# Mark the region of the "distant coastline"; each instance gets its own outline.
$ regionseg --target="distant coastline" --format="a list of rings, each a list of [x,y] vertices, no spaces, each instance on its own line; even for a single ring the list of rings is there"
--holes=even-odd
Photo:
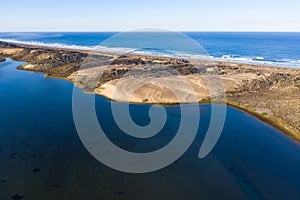
[[[261,65],[283,67],[300,68],[299,48],[300,38],[300,33],[266,32],[179,32],[174,35],[170,32],[171,39],[168,37],[170,45],[165,46],[160,42],[165,41],[165,37],[156,37],[159,35],[153,35],[157,39],[152,41],[151,44],[140,40],[138,43],[131,41],[126,42],[124,37],[133,38],[147,37],[150,35],[136,34],[129,32],[120,33],[116,32],[82,32],[78,33],[74,32],[37,32],[33,33],[0,33],[0,41],[14,43],[30,45],[35,45],[53,48],[65,48],[77,50],[95,51],[96,49],[104,52],[124,54],[130,52],[134,54],[158,56],[183,57],[193,59],[207,59],[218,62],[233,62],[237,63]],[[185,36],[195,42],[185,43]],[[178,35],[182,41],[178,43],[178,39]],[[130,37],[127,33],[132,34]],[[174,36],[174,41],[172,38]]]
[[[209,61],[195,61],[165,57],[154,56],[130,55],[129,54],[121,55],[114,53],[104,53],[82,50],[45,47],[4,42],[0,42],[0,56],[9,57],[13,59],[28,62],[17,69],[44,73],[46,77],[59,78],[72,82],[77,86],[87,91],[101,95],[115,101],[146,104],[167,104],[190,103],[195,102],[185,90],[186,90],[178,80],[178,76],[165,74],[161,68],[153,67],[154,71],[140,72],[139,69],[145,65],[158,66],[165,66],[175,70],[188,81],[194,90],[198,103],[213,103],[219,101],[212,98],[203,81],[201,76],[212,71],[216,72],[223,82],[226,95],[226,99],[220,102],[247,112],[275,127],[281,130],[298,141],[300,141],[300,125],[298,120],[300,111],[300,100],[298,95],[300,91],[300,69],[294,69],[275,67],[269,67],[256,65]],[[180,100],[167,89],[157,84],[147,84],[134,93],[133,97],[128,98],[128,87],[135,83],[138,84],[140,80],[151,82],[166,83],[173,86],[179,94]],[[100,59],[103,66],[109,65],[103,72],[100,66],[96,66],[86,69],[80,69],[86,58],[92,58]],[[134,77],[125,75],[132,70],[132,68],[137,69]],[[93,76],[101,71],[102,75],[101,78]],[[121,81],[121,87],[116,84]],[[200,65],[199,69],[194,67]]]

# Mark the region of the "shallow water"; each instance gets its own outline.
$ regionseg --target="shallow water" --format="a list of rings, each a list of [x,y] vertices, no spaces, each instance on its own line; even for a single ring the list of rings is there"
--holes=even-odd
[[[21,197],[27,199],[178,199],[300,199],[300,146],[282,133],[247,114],[235,109],[228,107],[225,125],[221,137],[213,151],[204,159],[198,159],[198,153],[210,120],[210,105],[189,105],[184,108],[192,111],[196,106],[200,106],[201,114],[200,127],[196,138],[192,145],[184,155],[171,165],[161,170],[145,174],[130,174],[116,171],[100,163],[90,155],[80,140],[73,121],[72,110],[72,83],[61,80],[43,78],[42,74],[15,70],[22,63],[9,60],[4,63],[0,63],[0,193],[0,199],[11,199]],[[150,139],[138,139],[124,135],[116,126],[111,114],[109,100],[96,95],[96,108],[99,120],[110,139],[117,145],[128,150],[138,152],[145,152],[161,148],[172,139],[180,121],[179,107],[167,107],[168,118],[166,125],[161,133]],[[145,105],[130,105],[131,113],[135,121],[142,126],[149,123],[148,111],[151,106]]]

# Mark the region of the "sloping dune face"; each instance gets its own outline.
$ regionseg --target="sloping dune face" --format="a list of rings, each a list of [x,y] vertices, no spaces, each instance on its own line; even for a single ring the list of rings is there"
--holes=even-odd
[[[123,78],[116,80],[111,81],[102,85],[95,91],[96,93],[104,96],[111,97],[115,100],[124,102],[149,103],[155,104],[156,103],[170,104],[179,102],[184,103],[191,103],[196,102],[200,99],[205,98],[209,96],[209,92],[202,78],[194,76],[186,76],[154,78],[143,78],[139,79],[131,78]]]
[[[209,99],[208,103],[214,98],[218,99],[221,94],[223,98],[226,93],[226,102],[243,109],[250,110],[269,122],[278,126],[292,137],[300,141],[300,70],[276,67],[261,66],[235,63],[192,60],[154,56],[136,55],[121,55],[77,50],[49,48],[0,42],[0,56],[28,62],[24,65],[17,68],[20,69],[44,73],[48,77],[56,77],[68,80],[88,92],[105,96],[116,101],[150,104],[163,103],[193,103]],[[87,56],[90,62],[82,68],[82,64],[86,62]]]

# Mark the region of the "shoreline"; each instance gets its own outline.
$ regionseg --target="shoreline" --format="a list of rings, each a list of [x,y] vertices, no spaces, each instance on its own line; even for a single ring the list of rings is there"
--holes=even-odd
[[[211,102],[211,101],[207,99],[203,99],[197,103],[196,102],[192,103],[156,103],[138,102],[134,102],[118,101],[110,98],[110,97],[93,92],[92,93],[84,92],[83,90],[84,93],[98,95],[105,98],[109,101],[117,103],[125,103],[135,105],[151,105],[172,106],[176,106],[193,104],[204,105],[209,105],[214,104],[221,105],[234,108],[239,110],[256,118],[257,119],[278,130],[299,144],[300,144],[300,136],[294,133],[297,131],[292,131],[286,128],[287,125],[285,124],[282,125],[272,118],[268,117],[266,117],[257,112],[252,108],[247,108],[241,105],[231,101],[227,99],[225,102]],[[44,76],[46,78],[50,78],[57,79],[65,81],[75,84],[70,80],[58,77]]]
[[[89,46],[82,46],[78,45],[72,46],[61,44],[61,46],[54,46],[56,45],[51,46],[51,43],[46,43],[36,44],[28,42],[21,41],[7,40],[3,39],[5,40],[0,40],[0,42],[14,44],[22,46],[33,47],[41,47],[45,49],[56,49],[60,50],[79,51],[85,53],[89,53],[113,55],[122,55],[127,54],[127,51],[122,52],[121,50],[117,51],[118,50],[113,51],[114,47],[105,47],[108,49],[112,49],[111,51],[107,50],[95,50],[95,46],[87,47]],[[258,66],[286,68],[296,69],[300,69],[298,65],[298,67],[292,67],[293,65],[289,62],[284,63],[278,62],[271,60],[259,60],[258,57],[252,58],[248,58],[250,59],[246,61],[247,57],[246,56],[243,60],[243,57],[239,60],[230,59],[226,60],[226,58],[213,56],[207,56],[210,57],[205,59],[203,58],[198,58],[192,57],[188,59],[193,60],[203,60],[211,62],[222,63],[227,63],[238,64]],[[159,57],[172,58],[177,59],[181,57],[175,57],[177,56],[167,55],[158,55],[139,53],[138,53],[137,53],[131,55],[135,55],[144,56]],[[192,54],[187,54],[190,55],[194,55]],[[226,56],[228,55],[224,55],[222,56]]]
[[[229,102],[226,103],[228,107],[231,107],[239,110],[250,115],[276,129],[283,133],[294,141],[298,143],[300,146],[300,136],[296,134],[294,133],[296,132],[291,131],[285,127],[287,125],[282,125],[277,122],[274,119],[262,116],[262,115],[254,111],[250,108],[244,108],[246,107],[236,105]]]
[[[297,104],[300,105],[300,101],[296,93],[298,90],[300,78],[300,69],[284,68],[276,66],[262,66],[251,64],[205,61],[201,70],[206,70],[216,68],[222,79],[225,87],[227,100],[221,103],[240,110],[247,113],[256,118],[281,131],[298,142],[300,142],[300,131],[296,126],[300,127],[297,123]],[[116,63],[107,73],[106,79],[100,81],[94,89],[99,87],[99,91],[91,92],[104,97],[111,101],[122,102],[118,99],[113,98],[112,93],[102,92],[107,88],[116,88],[114,81],[123,79],[123,75],[127,73],[132,66],[140,66],[140,62],[152,63],[154,59],[155,62],[170,63],[175,66],[175,70],[179,70],[187,80],[191,80],[195,87],[204,86],[199,83],[199,72],[195,73],[192,65],[184,60],[158,56],[125,55],[120,59],[116,58],[119,54],[96,53],[89,51],[80,50],[43,47],[30,45],[5,43],[0,43],[0,57],[9,57],[13,59],[28,62],[16,68],[20,70],[43,73],[45,78],[55,78],[72,82],[76,87],[76,79],[74,76],[85,58],[90,55],[102,56],[101,59],[116,59]],[[154,94],[157,88],[146,88],[142,89],[141,97],[128,102],[134,104],[157,104],[169,106],[183,104],[178,99],[174,101],[169,95],[161,99],[148,99],[142,95],[146,95]],[[205,90],[198,91],[198,104],[212,104],[212,101],[203,96]],[[88,82],[81,84],[83,89],[90,84],[89,81],[92,73],[86,73]],[[167,80],[172,86],[173,76],[159,78],[159,80]],[[138,79],[128,77],[124,79],[127,85]],[[291,117],[286,117],[289,109],[295,110]],[[126,91],[121,96],[127,96],[126,88],[120,88]],[[116,70],[120,71],[120,74],[115,74]],[[66,57],[67,60],[57,61]],[[168,90],[162,90],[160,95]],[[184,99],[188,105],[188,99],[184,98]],[[142,93],[145,91],[150,91],[150,93]],[[290,104],[295,101],[295,106]],[[153,82],[153,78],[147,78]],[[274,103],[274,100],[280,99]],[[186,94],[182,93],[183,97]],[[267,104],[262,104],[266,101]]]
[[[165,55],[159,55],[135,54],[131,54],[116,52],[103,51],[97,50],[99,51],[85,49],[81,49],[62,47],[53,47],[45,45],[46,46],[41,46],[33,44],[29,44],[13,42],[8,42],[0,40],[0,43],[15,45],[22,48],[35,48],[47,50],[70,51],[68,52],[79,52],[85,54],[105,55],[112,56],[110,55],[117,56],[128,55],[145,57],[158,58],[173,59],[177,60],[184,59],[186,58],[182,58],[173,57]],[[205,60],[197,59],[193,59],[187,58],[189,60],[200,61],[209,62],[207,63],[226,64],[239,65],[255,67],[254,66],[260,67],[271,68],[283,69],[300,70],[299,68],[286,67],[278,65],[262,63],[256,63],[248,62],[250,63],[238,61],[227,61],[211,59],[203,59]],[[0,54],[1,56],[1,51]]]

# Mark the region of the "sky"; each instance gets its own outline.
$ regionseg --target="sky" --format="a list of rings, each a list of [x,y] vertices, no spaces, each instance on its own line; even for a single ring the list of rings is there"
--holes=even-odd
[[[13,31],[128,31],[147,28],[155,28],[179,31],[295,31],[300,32],[300,0],[205,0],[128,0],[50,0],[0,0],[1,9],[0,14],[0,32]]]

